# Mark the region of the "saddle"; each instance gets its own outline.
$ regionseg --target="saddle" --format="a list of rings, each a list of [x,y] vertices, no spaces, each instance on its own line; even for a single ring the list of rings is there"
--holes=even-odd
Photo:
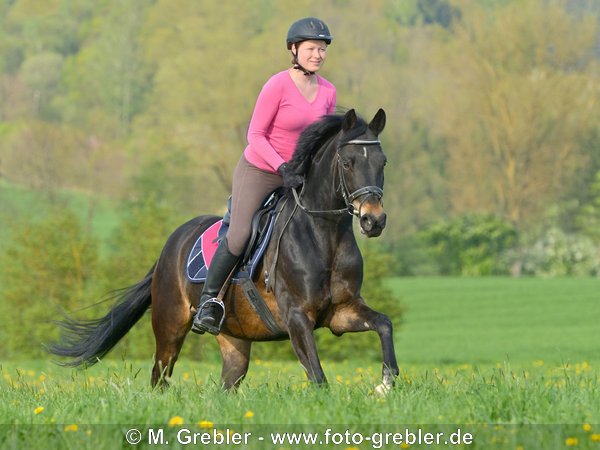
[[[278,188],[269,195],[264,201],[261,208],[254,215],[251,228],[251,235],[247,245],[238,270],[234,275],[231,282],[240,285],[250,304],[272,333],[280,335],[281,331],[254,283],[256,271],[270,240],[276,219],[284,204],[280,202],[285,192],[285,188]],[[229,227],[230,220],[231,196],[228,201],[228,210],[222,219],[215,222],[200,235],[189,254],[186,272],[189,280],[194,283],[203,283],[206,279],[211,260],[220,242],[225,236]]]
[[[278,188],[269,195],[263,202],[261,207],[254,215],[251,227],[251,234],[238,269],[232,280],[233,283],[239,283],[241,279],[254,279],[257,267],[263,256],[270,239],[274,227],[276,216],[281,208],[276,208],[283,195],[284,188]],[[206,276],[213,256],[220,242],[226,235],[230,222],[231,196],[228,201],[228,210],[222,219],[215,222],[200,235],[193,246],[188,258],[187,267],[187,276],[192,283],[202,283],[206,280]]]

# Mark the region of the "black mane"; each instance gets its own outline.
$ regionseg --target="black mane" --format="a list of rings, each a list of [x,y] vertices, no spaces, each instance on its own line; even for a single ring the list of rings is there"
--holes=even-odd
[[[344,114],[324,115],[319,121],[308,126],[301,134],[298,141],[292,158],[288,164],[292,171],[302,176],[308,172],[312,158],[341,130]],[[366,132],[368,125],[362,118],[357,117],[357,121],[354,127],[346,132],[344,136],[346,141],[356,138]]]

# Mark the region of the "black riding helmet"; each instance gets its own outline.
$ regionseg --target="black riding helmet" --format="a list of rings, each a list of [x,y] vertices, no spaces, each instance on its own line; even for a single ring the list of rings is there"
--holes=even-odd
[[[292,50],[292,45],[308,40],[323,40],[328,46],[333,39],[328,27],[322,20],[312,17],[308,17],[296,21],[289,28],[286,41],[288,50]],[[294,58],[293,61],[295,69],[300,70],[307,76],[315,74],[307,70],[298,63],[297,54],[292,52]]]
[[[324,40],[328,46],[333,39],[327,26],[322,20],[312,17],[308,17],[295,21],[290,27],[287,36],[287,46],[288,50],[291,50],[292,44],[298,43],[307,40]]]

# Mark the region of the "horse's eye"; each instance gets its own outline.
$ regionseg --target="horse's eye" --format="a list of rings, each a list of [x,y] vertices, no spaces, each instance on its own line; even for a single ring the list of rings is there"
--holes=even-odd
[[[351,164],[349,160],[347,159],[343,159],[342,162],[342,167],[347,170],[351,168]]]

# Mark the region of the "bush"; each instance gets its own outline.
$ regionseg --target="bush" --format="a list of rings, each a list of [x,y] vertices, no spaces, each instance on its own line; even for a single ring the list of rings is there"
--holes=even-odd
[[[60,319],[59,312],[83,307],[83,299],[89,287],[89,281],[93,278],[98,259],[97,242],[84,229],[77,216],[68,209],[57,207],[42,219],[37,221],[24,221],[14,225],[9,247],[0,255],[2,296],[1,313],[3,317],[8,318],[2,328],[2,356],[6,358],[31,358],[45,355],[42,344],[50,341],[58,336],[58,328],[50,322],[54,319]]]
[[[436,259],[432,253],[428,244],[420,233],[415,233],[401,237],[391,245],[391,250],[394,259],[393,272],[393,276],[435,276],[440,274],[440,268]]]
[[[563,276],[600,276],[600,250],[589,237],[575,234],[567,234],[558,228],[554,227],[548,230],[531,245],[526,247],[517,254],[513,253],[513,260],[520,262],[522,274],[548,277]]]
[[[595,243],[600,243],[600,172],[595,174],[595,178],[589,189],[589,200],[586,204],[582,205],[575,218],[576,223],[583,233],[593,239]]]
[[[465,214],[452,219],[443,221],[433,225],[421,232],[421,237],[428,246],[433,257],[438,263],[440,274],[445,275],[464,275],[471,276],[501,274],[508,274],[508,268],[502,262],[501,255],[515,244],[517,237],[517,232],[511,224],[491,214]]]

